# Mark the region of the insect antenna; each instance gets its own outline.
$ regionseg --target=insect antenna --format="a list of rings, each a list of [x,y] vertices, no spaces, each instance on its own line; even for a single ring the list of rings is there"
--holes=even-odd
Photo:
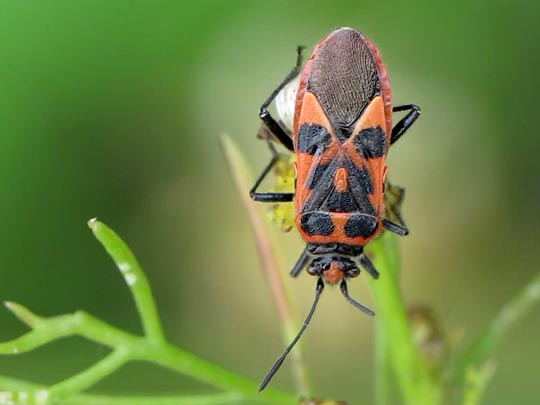
[[[311,308],[304,322],[302,327],[296,336],[283,353],[274,364],[261,383],[259,387],[258,392],[263,391],[268,384],[279,369],[283,363],[286,357],[291,350],[300,338],[303,333],[307,327],[313,315],[322,292],[324,288],[324,284],[323,279],[319,278],[317,283],[316,292],[315,298]]]
[[[370,309],[364,306],[350,297],[348,291],[347,285],[345,280],[343,280],[340,286],[341,291],[347,301],[357,308],[361,310],[367,314],[372,316],[376,314]]]

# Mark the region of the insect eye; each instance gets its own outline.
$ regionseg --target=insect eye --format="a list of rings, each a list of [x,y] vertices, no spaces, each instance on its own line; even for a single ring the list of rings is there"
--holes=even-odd
[[[353,278],[357,277],[360,273],[360,270],[357,268],[351,268],[353,269],[349,269],[346,274],[349,278]]]
[[[318,271],[317,267],[313,266],[307,269],[308,274],[309,274],[313,276],[315,276],[319,274],[319,269]]]

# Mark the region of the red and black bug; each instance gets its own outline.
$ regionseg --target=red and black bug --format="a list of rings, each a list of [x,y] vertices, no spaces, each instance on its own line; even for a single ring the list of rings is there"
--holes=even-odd
[[[400,235],[406,235],[408,230],[398,213],[396,222],[384,217],[384,184],[387,169],[385,159],[390,145],[397,141],[420,115],[420,108],[414,104],[392,107],[391,94],[387,72],[376,46],[359,32],[350,28],[341,28],[334,31],[319,43],[301,71],[301,50],[299,46],[296,66],[261,106],[260,117],[274,138],[297,155],[295,193],[261,193],[256,191],[262,181],[278,160],[278,153],[268,136],[267,141],[273,157],[249,193],[256,202],[295,202],[296,225],[307,245],[291,272],[294,278],[306,267],[309,274],[317,277],[316,295],[310,311],[301,330],[261,383],[260,390],[265,388],[309,323],[326,283],[332,285],[340,283],[340,289],[346,300],[367,314],[374,315],[372,311],[351,298],[348,293],[346,280],[359,275],[361,266],[375,279],[380,275],[364,252],[364,247],[379,234],[383,228]],[[292,131],[287,131],[270,115],[269,106],[279,93],[302,72],[297,90]],[[407,115],[392,128],[392,112],[408,111]]]

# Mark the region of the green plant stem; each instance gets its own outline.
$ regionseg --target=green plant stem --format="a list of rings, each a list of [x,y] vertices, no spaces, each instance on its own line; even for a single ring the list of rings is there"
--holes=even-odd
[[[148,281],[130,250],[115,232],[96,220],[90,220],[89,225],[95,235],[116,263],[133,295],[144,330],[144,336],[135,335],[112,326],[82,311],[50,318],[44,318],[36,315],[23,306],[12,302],[5,302],[6,306],[13,314],[30,327],[31,331],[9,342],[0,343],[0,354],[15,354],[29,351],[60,338],[73,335],[78,335],[111,348],[113,352],[89,368],[50,387],[23,393],[4,392],[0,398],[0,402],[9,402],[8,398],[19,398],[21,403],[42,404],[68,398],[91,386],[120,367],[127,361],[140,360],[154,363],[192,377],[210,385],[258,402],[262,401],[278,404],[296,404],[296,396],[271,388],[261,394],[257,394],[257,385],[251,381],[172,345],[166,341]]]
[[[456,361],[456,365],[452,373],[454,383],[457,387],[462,386],[468,369],[472,367],[478,367],[490,357],[496,347],[506,336],[516,322],[523,317],[532,306],[540,300],[540,273],[537,273],[529,283],[510,301],[502,308],[484,332],[479,336],[465,353]]]
[[[414,343],[406,309],[400,292],[398,272],[398,245],[396,236],[388,232],[384,232],[378,239],[371,244],[368,251],[381,275],[378,280],[370,280],[371,289],[376,303],[378,322],[382,323],[387,336],[391,340],[387,345],[393,369],[405,404],[412,405],[436,405],[441,403],[442,397],[441,388],[432,377],[426,367],[417,348]]]
[[[375,325],[375,359],[374,382],[374,401],[375,405],[389,405],[391,400],[391,383],[392,373],[389,352],[389,336],[384,323],[376,316]]]
[[[243,397],[239,394],[235,393],[216,393],[212,394],[203,394],[167,396],[116,396],[85,394],[78,394],[66,399],[62,401],[62,405],[95,405],[99,404],[108,405],[176,405],[180,404],[185,405],[228,405],[241,402]],[[44,387],[37,384],[3,376],[0,376],[0,390],[10,389],[18,391],[12,398],[13,402],[22,404],[26,401],[30,399],[30,393],[44,389]]]
[[[129,357],[129,352],[123,348],[117,348],[100,361],[94,364],[89,368],[54,385],[48,388],[48,395],[53,403],[56,399],[62,399],[74,394],[82,391],[90,387],[108,375],[111,374],[128,361]]]
[[[472,367],[468,368],[465,378],[465,383],[463,399],[463,405],[480,405],[483,396],[487,387],[487,386],[495,372],[495,368],[494,364],[490,362],[487,362],[480,367]]]
[[[37,319],[28,325],[35,329],[14,340],[0,344],[0,354],[9,354],[28,351],[59,338],[74,335],[78,335],[119,351],[80,374],[51,387],[47,392],[40,390],[34,395],[48,398],[51,401],[68,397],[91,385],[115,369],[127,360],[140,360],[154,363],[190,376],[215,387],[240,394],[244,397],[274,403],[293,404],[297,402],[295,395],[289,394],[270,388],[257,395],[257,385],[251,381],[165,342],[157,342],[118,329],[90,315],[80,311],[70,315],[63,315],[48,319],[36,316],[27,309],[18,304],[10,303],[9,307],[15,315],[25,314],[24,322],[27,318]]]
[[[83,395],[79,396],[72,401],[66,402],[66,405],[94,405],[98,404],[111,405],[229,405],[237,403],[247,403],[241,402],[242,396],[235,393],[219,393],[217,394],[183,395],[184,396],[167,396],[163,397],[159,396],[149,397],[118,397],[91,395]]]
[[[260,209],[249,197],[249,191],[253,182],[247,163],[239,149],[232,139],[227,135],[222,135],[221,144],[230,169],[232,173],[244,207],[249,217],[256,239],[257,246],[265,274],[268,280],[283,326],[283,340],[287,346],[298,333],[299,323],[295,316],[295,308],[293,294],[284,279],[283,272],[279,270],[276,252],[277,248],[275,241],[272,237],[265,219],[261,213]],[[303,361],[299,344],[290,354],[291,364],[296,387],[300,395],[306,397],[310,395],[308,374]]]
[[[158,342],[166,340],[165,338],[151,289],[147,279],[138,262],[130,250],[117,234],[104,224],[92,218],[88,223],[97,240],[101,243],[111,257],[122,274],[131,291],[133,297],[142,323],[144,334],[150,339]]]

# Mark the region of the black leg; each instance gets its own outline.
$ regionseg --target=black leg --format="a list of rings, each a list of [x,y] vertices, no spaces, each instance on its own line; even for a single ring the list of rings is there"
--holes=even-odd
[[[398,140],[413,124],[420,115],[421,111],[417,105],[413,104],[399,106],[393,107],[393,112],[404,111],[410,110],[408,114],[404,117],[396,124],[392,130],[391,139],[390,143],[392,144]]]
[[[366,254],[362,254],[360,258],[360,262],[365,269],[374,279],[378,279],[379,277],[379,273]]]
[[[404,188],[394,185],[386,181],[385,186],[385,214],[386,218],[383,218],[383,226],[388,230],[402,236],[407,235],[409,231],[401,215],[400,209],[404,198],[405,190]]]
[[[306,247],[302,253],[295,265],[290,272],[291,277],[297,277],[306,266],[310,258],[309,254]]]
[[[255,191],[273,167],[279,160],[279,156],[274,146],[271,141],[267,138],[266,140],[272,154],[272,158],[269,163],[256,181],[253,187],[251,188],[250,193],[251,198],[255,201],[264,202],[288,202],[292,201],[294,197],[294,193],[284,193],[268,192],[260,193]]]
[[[409,231],[407,227],[403,224],[399,224],[388,219],[384,218],[382,221],[384,228],[400,236],[403,236],[408,235]]]
[[[261,106],[259,115],[262,120],[270,131],[288,150],[293,151],[294,149],[292,139],[275,120],[267,109],[278,93],[293,79],[299,74],[302,62],[302,51],[304,47],[298,45],[297,52],[297,61],[295,66],[286,77],[272,93],[266,101]]]

